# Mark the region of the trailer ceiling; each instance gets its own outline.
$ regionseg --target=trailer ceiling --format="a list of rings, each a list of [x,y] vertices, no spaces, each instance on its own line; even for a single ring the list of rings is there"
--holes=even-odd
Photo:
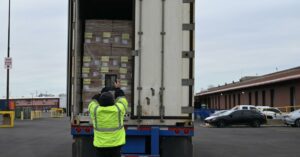
[[[80,18],[83,19],[102,19],[121,20],[132,20],[133,14],[133,8],[134,0],[79,0],[79,4],[81,9],[80,14]]]

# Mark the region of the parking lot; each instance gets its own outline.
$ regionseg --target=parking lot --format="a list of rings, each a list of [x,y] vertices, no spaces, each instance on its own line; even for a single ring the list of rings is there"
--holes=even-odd
[[[218,128],[209,128],[196,123],[195,126],[194,149],[194,157],[263,157],[267,156],[278,157],[298,157],[300,153],[300,128],[282,127],[264,127],[258,128],[240,127]],[[0,157],[7,157],[71,157],[71,152],[72,138],[71,138],[68,118],[57,119],[46,118],[32,121],[28,120],[22,121],[17,120],[15,128],[5,129],[0,129]]]
[[[299,157],[300,151],[299,147],[300,145],[300,128],[284,127],[270,127],[264,126],[260,128],[252,128],[244,126],[223,128],[215,128],[205,127],[199,124],[195,124],[194,150],[195,157],[264,157],[268,156],[275,157]]]
[[[70,127],[69,123],[68,118],[57,119],[49,118],[43,118],[45,119],[32,120],[23,120],[25,121],[16,120],[14,128],[0,128],[0,157],[71,157],[72,141],[70,134]]]

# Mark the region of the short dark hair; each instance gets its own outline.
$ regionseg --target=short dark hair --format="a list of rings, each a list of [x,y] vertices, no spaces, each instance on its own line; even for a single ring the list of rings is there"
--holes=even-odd
[[[108,87],[104,87],[101,91],[100,93],[102,94],[103,93],[111,91],[112,89]]]
[[[100,106],[110,106],[114,105],[114,99],[112,93],[109,92],[105,92],[101,94],[99,102],[100,104]]]

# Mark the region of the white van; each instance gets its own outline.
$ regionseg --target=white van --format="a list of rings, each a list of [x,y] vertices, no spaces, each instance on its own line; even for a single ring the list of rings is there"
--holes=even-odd
[[[257,109],[265,115],[266,115],[267,119],[277,119],[284,120],[284,118],[285,114],[283,113],[277,108],[272,107],[268,106],[256,106]]]
[[[253,105],[239,105],[237,106],[236,106],[230,110],[257,110],[257,108]]]

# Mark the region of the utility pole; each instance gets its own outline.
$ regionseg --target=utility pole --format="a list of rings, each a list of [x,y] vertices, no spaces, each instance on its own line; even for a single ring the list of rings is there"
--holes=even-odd
[[[7,54],[7,58],[10,58],[10,15],[11,1],[9,0],[8,16],[8,41]],[[9,78],[10,74],[9,76],[10,72],[9,74],[10,70],[11,69],[7,67],[7,86],[6,97],[7,105],[9,105],[9,82],[10,84]]]

